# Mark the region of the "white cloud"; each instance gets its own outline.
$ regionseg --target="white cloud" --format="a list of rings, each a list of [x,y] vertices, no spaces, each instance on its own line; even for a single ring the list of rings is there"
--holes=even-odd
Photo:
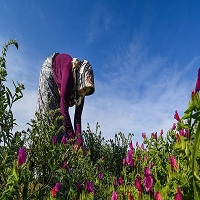
[[[92,126],[95,130],[95,123],[98,121],[101,127],[102,135],[107,138],[113,138],[115,133],[121,131],[127,135],[130,132],[135,134],[134,140],[140,141],[142,132],[146,132],[148,136],[153,132],[159,132],[163,128],[165,133],[170,129],[175,121],[173,117],[175,110],[177,109],[181,115],[186,110],[190,95],[191,90],[195,87],[195,80],[200,57],[194,57],[189,64],[187,64],[181,70],[176,63],[170,63],[167,58],[163,58],[158,56],[149,58],[147,52],[141,51],[140,47],[130,45],[128,51],[121,55],[119,60],[117,55],[113,55],[115,58],[113,62],[111,60],[109,68],[116,70],[113,72],[106,71],[104,77],[104,81],[96,79],[96,93],[92,96],[87,98],[85,109],[86,113],[83,118],[84,124],[88,122],[92,123]],[[189,79],[187,75],[193,72],[193,79]]]
[[[93,42],[96,38],[100,36],[109,30],[112,17],[111,16],[109,11],[106,7],[99,3],[98,2],[93,10],[93,13],[91,15],[91,20],[87,28],[88,28],[88,33],[89,41],[88,41],[89,43]]]

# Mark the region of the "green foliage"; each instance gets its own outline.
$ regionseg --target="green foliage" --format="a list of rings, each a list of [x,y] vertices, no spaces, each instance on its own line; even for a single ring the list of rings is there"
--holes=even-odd
[[[183,199],[187,200],[193,199],[198,200],[200,195],[200,126],[199,122],[200,116],[200,100],[198,91],[194,92],[187,108],[181,120],[177,122],[177,128],[169,130],[164,137],[162,134],[153,133],[149,138],[145,137],[142,145],[137,144],[135,148],[132,145],[133,134],[129,134],[127,139],[123,133],[116,134],[114,139],[105,140],[102,136],[97,123],[95,132],[92,132],[88,123],[87,130],[83,131],[84,146],[87,152],[86,154],[81,148],[78,150],[74,149],[73,141],[62,142],[63,127],[59,125],[63,117],[58,117],[59,110],[51,111],[44,114],[36,113],[34,119],[32,119],[26,131],[12,133],[13,128],[16,124],[12,111],[13,102],[14,103],[23,97],[22,91],[25,87],[21,84],[16,85],[13,81],[15,89],[14,94],[5,86],[7,74],[6,67],[6,54],[9,45],[14,45],[18,48],[17,42],[14,39],[4,45],[0,62],[1,66],[0,71],[0,138],[1,142],[0,151],[0,200],[18,199],[28,200],[35,199],[40,200],[59,199],[100,200],[111,199],[113,192],[116,192],[118,200],[145,199],[159,199],[154,195],[157,193],[162,196],[162,200],[170,200],[175,199],[179,187]],[[20,158],[19,148],[24,148],[26,157]],[[57,137],[57,143],[53,138]]]

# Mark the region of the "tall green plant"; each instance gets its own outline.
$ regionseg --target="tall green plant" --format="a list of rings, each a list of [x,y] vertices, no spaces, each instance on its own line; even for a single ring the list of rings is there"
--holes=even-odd
[[[6,56],[8,48],[10,45],[14,45],[18,50],[18,44],[15,40],[11,40],[5,44],[2,51],[2,55],[0,58],[0,141],[3,142],[3,145],[11,146],[11,140],[13,136],[12,130],[15,124],[17,123],[15,123],[16,120],[13,115],[12,109],[13,103],[22,98],[23,97],[22,90],[24,89],[24,85],[19,83],[16,85],[13,80],[13,84],[15,89],[15,91],[13,95],[9,88],[5,86],[7,73],[6,66]]]

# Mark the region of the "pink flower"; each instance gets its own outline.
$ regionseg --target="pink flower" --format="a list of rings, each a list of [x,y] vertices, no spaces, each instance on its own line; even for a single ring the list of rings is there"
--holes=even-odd
[[[126,158],[124,158],[122,162],[124,167],[125,165],[126,167]]]
[[[139,195],[142,191],[141,180],[140,176],[137,176],[135,182],[135,186],[139,192]]]
[[[92,192],[94,195],[94,187],[93,182],[91,182],[87,181],[86,184],[86,186],[85,191],[89,193]]]
[[[154,196],[155,200],[162,200],[162,197],[160,193],[156,191],[154,191]]]
[[[60,182],[55,183],[57,184],[52,188],[52,197],[55,197],[59,190],[60,190],[61,186]]]
[[[122,185],[123,185],[123,179],[121,175],[120,174],[119,180],[119,184]]]
[[[180,188],[178,186],[177,191],[177,192],[174,197],[175,197],[175,200],[182,200],[182,194]]]
[[[68,140],[66,135],[67,134],[63,135],[61,142],[64,144],[67,144]]]
[[[171,170],[173,171],[175,169],[173,168],[177,166],[175,157],[172,155],[170,157]]]
[[[116,187],[118,184],[118,180],[116,178],[114,181],[114,186]]]
[[[146,190],[146,192],[149,192],[152,188],[153,184],[153,180],[152,176],[150,172],[150,168],[146,167],[144,170],[144,177],[145,175],[144,182],[144,186]]]
[[[152,162],[149,167],[150,170],[154,165],[154,163]]]
[[[147,161],[147,158],[144,154],[144,161]]]
[[[126,160],[127,164],[132,167],[134,166],[134,163],[132,155],[132,150],[128,150]]]
[[[179,134],[182,136],[184,136],[184,129],[183,128],[179,130]]]
[[[198,70],[197,82],[196,83],[195,92],[199,92],[200,90],[200,67]]]
[[[19,167],[24,163],[26,162],[26,153],[24,148],[20,148],[18,152],[18,167]]]
[[[177,111],[176,109],[174,116],[174,119],[178,120],[176,121],[181,121],[181,120]]]
[[[53,144],[56,145],[57,141],[57,140],[56,136],[53,136],[52,139]]]
[[[142,136],[145,140],[146,136],[146,133],[142,133]]]
[[[116,192],[114,191],[113,190],[111,200],[118,200],[118,196]]]

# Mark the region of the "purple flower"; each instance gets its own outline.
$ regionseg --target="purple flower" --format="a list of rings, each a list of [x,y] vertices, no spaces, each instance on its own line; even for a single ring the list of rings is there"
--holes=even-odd
[[[85,191],[89,193],[92,192],[94,195],[94,187],[93,182],[87,181],[86,184]]]
[[[77,190],[80,192],[82,189],[82,185],[79,181],[77,185]]]
[[[55,136],[53,136],[52,139],[53,144],[56,145],[57,141],[57,137]]]
[[[129,144],[130,149],[133,150],[134,150],[132,142],[132,140]]]
[[[18,167],[19,167],[24,163],[26,162],[26,153],[24,148],[20,148],[18,152]]]
[[[196,83],[195,92],[199,92],[200,90],[200,67],[198,70],[198,74]]]
[[[146,136],[146,133],[142,133],[142,136],[145,140]]]
[[[172,130],[175,130],[176,128],[176,123],[173,123]]]
[[[139,143],[137,141],[136,143],[136,147],[139,147]]]
[[[179,130],[179,134],[182,136],[184,136],[184,129],[183,128]]]
[[[63,135],[61,142],[64,144],[67,144],[68,140],[66,135],[67,134]]]
[[[177,192],[174,197],[175,197],[175,200],[182,200],[182,194],[180,188],[178,186],[177,191]]]
[[[177,111],[176,109],[174,116],[174,119],[178,120],[176,121],[181,121],[181,120]]]
[[[144,170],[144,177],[145,175],[144,182],[144,186],[146,190],[146,192],[149,192],[152,188],[153,183],[153,179],[151,173],[150,172],[150,168],[146,167]]]
[[[116,187],[118,184],[118,180],[116,178],[114,181],[114,186]]]
[[[139,192],[139,196],[140,195],[142,191],[141,180],[140,176],[137,176],[135,182],[135,186]]]
[[[127,153],[126,161],[129,166],[133,167],[134,165],[134,163],[132,155],[132,150],[128,150]]]
[[[178,168],[177,167],[177,165],[175,157],[172,155],[171,154],[170,159],[171,170],[174,171],[174,167]]]
[[[66,169],[67,164],[66,161],[64,161],[62,167],[62,169]]]
[[[99,172],[98,177],[99,180],[102,180],[103,177],[103,173],[101,172]]]
[[[118,200],[118,196],[116,192],[114,191],[113,190],[111,200]]]
[[[121,175],[120,174],[119,180],[119,184],[122,185],[123,185],[123,179]]]

